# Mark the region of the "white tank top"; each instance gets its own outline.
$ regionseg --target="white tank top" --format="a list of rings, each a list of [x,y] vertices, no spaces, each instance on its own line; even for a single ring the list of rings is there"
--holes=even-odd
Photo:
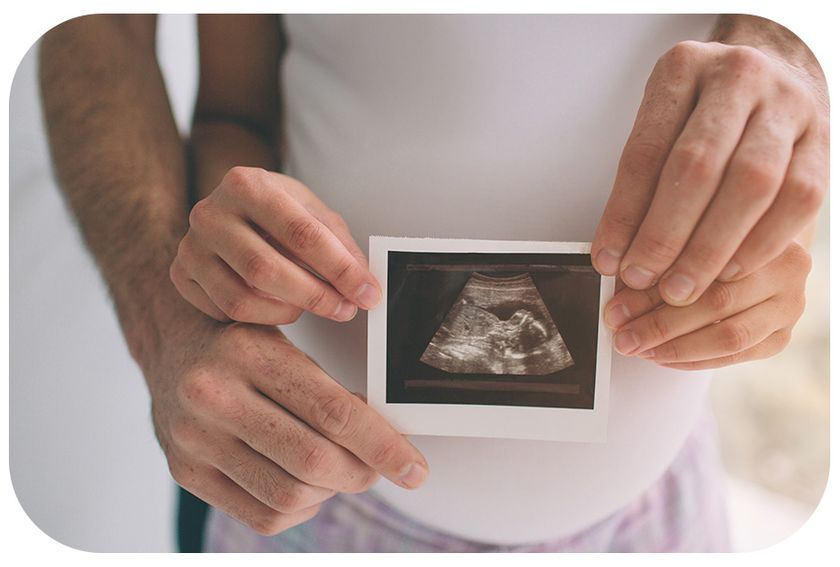
[[[590,241],[610,191],[620,151],[629,133],[647,78],[657,58],[678,40],[706,38],[714,16],[448,16],[285,16],[290,44],[281,79],[286,110],[286,168],[346,219],[358,243],[366,250],[369,235],[454,237],[484,239]],[[665,470],[695,423],[705,398],[709,375],[668,370],[647,361],[613,355],[608,442],[595,444],[417,436],[410,439],[427,457],[432,473],[423,488],[410,492],[382,480],[372,489],[399,511],[434,528],[476,540],[506,544],[544,540],[580,530],[632,501]],[[366,319],[363,314],[347,325],[307,316],[286,330],[290,338],[347,388],[364,393],[366,376]]]

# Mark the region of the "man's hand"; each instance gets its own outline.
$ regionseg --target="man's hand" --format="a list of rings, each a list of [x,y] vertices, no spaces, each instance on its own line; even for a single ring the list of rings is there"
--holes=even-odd
[[[676,307],[665,304],[655,288],[642,291],[624,287],[605,307],[605,323],[615,330],[614,345],[620,353],[649,359],[666,367],[687,370],[720,367],[744,361],[766,358],[779,353],[789,342],[792,328],[803,312],[805,281],[811,265],[810,255],[804,248],[794,243],[773,261],[747,277],[733,282],[714,282],[693,305],[685,307]]]
[[[342,218],[331,210],[300,182],[288,176],[250,167],[233,167],[210,196],[198,202],[190,214],[190,229],[181,242],[169,274],[180,294],[196,307],[217,320],[267,324],[284,324],[294,322],[304,310],[337,321],[346,321],[354,318],[358,307],[370,309],[380,301],[381,293],[377,281],[367,268],[367,260],[355,242]]]
[[[658,61],[650,77],[632,132],[621,156],[614,188],[594,237],[592,249],[593,265],[604,275],[619,274],[627,286],[641,291],[658,283],[658,294],[670,305],[688,305],[700,299],[715,279],[728,282],[745,278],[778,256],[815,217],[822,202],[828,184],[828,104],[823,79],[809,66],[791,64],[770,49],[690,41],[677,44]],[[753,18],[748,24],[756,28],[764,24]],[[801,43],[789,50],[808,51]]]
[[[152,361],[143,365],[149,378],[155,429],[175,480],[189,491],[265,535],[274,534],[313,517],[324,500],[339,492],[360,492],[368,489],[380,474],[403,487],[415,488],[424,482],[429,467],[421,454],[363,401],[340,386],[304,354],[293,346],[276,328],[237,324],[221,324],[195,313],[188,327],[183,317],[169,325]]]

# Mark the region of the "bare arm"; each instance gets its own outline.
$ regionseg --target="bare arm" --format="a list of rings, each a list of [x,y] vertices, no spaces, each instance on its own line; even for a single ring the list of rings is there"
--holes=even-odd
[[[279,64],[285,45],[285,38],[277,16],[269,15],[199,15],[198,20],[200,60],[200,80],[190,141],[191,152],[195,174],[197,199],[207,197],[220,182],[227,171],[235,166],[253,166],[275,171],[280,169],[276,153],[280,108],[278,86]]]
[[[183,144],[177,132],[155,55],[155,15],[99,15],[79,18],[60,25],[45,35],[40,48],[40,81],[51,152],[57,179],[110,289],[132,356],[142,364],[142,352],[161,336],[156,313],[171,313],[180,303],[168,284],[168,267],[186,228],[187,204],[187,179]]]
[[[143,370],[151,395],[154,427],[174,479],[192,493],[263,534],[273,534],[313,517],[322,502],[337,492],[365,491],[381,474],[404,487],[415,488],[424,481],[428,467],[421,454],[362,401],[343,388],[273,327],[222,323],[209,318],[182,300],[170,281],[170,266],[188,224],[187,160],[172,117],[154,51],[155,19],[147,16],[92,16],[67,22],[45,36],[41,52],[41,84],[52,152],[58,179],[112,293],[131,352]],[[215,29],[235,34],[207,47],[219,57],[202,57],[202,91],[197,110],[193,149],[200,192],[208,193],[232,164],[272,165],[272,118],[276,112],[277,32],[264,16],[232,17],[228,27],[222,15]],[[254,51],[250,59],[238,50],[247,45]]]

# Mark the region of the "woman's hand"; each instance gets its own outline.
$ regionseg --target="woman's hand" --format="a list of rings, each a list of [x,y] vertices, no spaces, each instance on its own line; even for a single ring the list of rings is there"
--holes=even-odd
[[[808,65],[791,64],[782,55],[808,51],[796,37],[767,20],[755,26],[774,26],[775,32],[754,39],[780,36],[788,49],[770,49],[710,42],[681,42],[660,58],[651,75],[635,123],[620,160],[615,185],[594,238],[592,253],[594,267],[604,275],[619,275],[627,286],[640,290],[658,286],[657,294],[671,305],[688,305],[703,297],[714,280],[733,281],[748,276],[778,256],[815,218],[828,187],[828,103],[824,80],[814,60]]]
[[[691,306],[675,307],[664,303],[655,287],[648,290],[621,289],[605,306],[605,323],[615,330],[614,346],[621,354],[646,358],[666,367],[687,370],[713,368],[750,360],[767,358],[778,353],[788,344],[793,326],[802,314],[805,303],[804,291],[806,278],[811,266],[810,254],[795,242],[773,261],[745,278],[732,282],[715,282]]]
[[[301,183],[291,177],[257,168],[235,167],[229,171],[211,195],[197,203],[190,214],[190,229],[181,242],[170,272],[171,279],[180,294],[194,306],[217,320],[267,324],[286,324],[294,322],[304,310],[337,321],[348,321],[354,317],[358,308],[371,309],[380,301],[381,291],[376,279],[368,270],[366,258],[353,239],[345,222]]]

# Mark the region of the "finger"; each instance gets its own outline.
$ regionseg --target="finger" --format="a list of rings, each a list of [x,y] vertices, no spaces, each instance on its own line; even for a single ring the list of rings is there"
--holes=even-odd
[[[226,322],[230,321],[229,317],[217,307],[215,303],[209,298],[200,285],[190,278],[186,273],[180,260],[177,257],[170,268],[170,278],[180,295],[196,308],[213,318],[219,321]]]
[[[194,268],[195,279],[215,305],[232,320],[257,324],[278,325],[294,323],[301,315],[302,310],[279,299],[267,296],[250,287],[223,261],[218,256],[208,255],[207,259],[197,264]]]
[[[227,446],[224,450],[219,452],[213,464],[228,477],[264,504],[277,511],[289,514],[318,505],[334,495],[335,491],[320,487],[308,485],[293,477],[274,463],[242,442],[237,440]]]
[[[754,272],[781,254],[790,243],[817,215],[827,192],[828,182],[828,163],[827,144],[814,131],[808,131],[795,145],[782,187],[770,209],[758,222],[741,245],[721,274],[721,279],[726,280],[738,279]]]
[[[393,482],[407,488],[416,488],[424,482],[428,474],[428,465],[422,455],[379,414],[328,376],[302,353],[293,355],[292,350],[286,358],[287,366],[282,370],[285,376],[271,376],[271,369],[265,376],[266,382],[259,386],[263,392],[311,427],[335,443],[344,447],[369,466]],[[282,390],[272,386],[272,380],[285,382]]]
[[[693,73],[685,72],[692,66],[694,54],[683,45],[671,50],[658,61],[645,88],[645,93],[633,127],[619,161],[615,182],[601,219],[593,237],[592,250],[593,266],[603,275],[617,275],[621,261],[648,209],[656,183],[671,147],[683,128],[695,102],[696,84]],[[681,75],[683,80],[673,80]]]
[[[617,331],[614,337],[614,344],[617,351],[626,356],[631,356],[666,343],[750,308],[772,297],[774,293],[774,283],[767,278],[752,277],[738,282],[730,283],[715,282],[695,304],[684,307],[663,306],[628,322]]]
[[[779,323],[781,312],[778,303],[770,299],[737,314],[657,346],[652,349],[639,353],[639,357],[651,359],[658,363],[675,363],[699,361],[727,356],[746,350],[760,343],[781,327]]]
[[[170,464],[170,469],[176,482],[191,493],[212,506],[223,511],[263,535],[274,535],[288,528],[311,519],[318,511],[318,505],[290,514],[281,513],[262,503],[217,469],[204,465],[174,465]]]
[[[314,216],[288,192],[283,189],[283,185],[300,184],[290,177],[264,173],[252,179],[257,190],[252,189],[253,199],[239,201],[239,208],[245,216],[265,230],[284,247],[311,267],[345,297],[366,310],[375,307],[381,296],[378,284],[373,276],[342,243],[328,227]]]
[[[331,442],[267,397],[273,395],[280,399],[285,396],[277,387],[266,382],[263,386],[265,395],[253,391],[245,394],[248,401],[249,420],[235,423],[231,431],[256,451],[269,459],[294,477],[307,484],[337,491],[354,493],[366,491],[378,478],[377,473],[343,447]]]
[[[364,267],[368,266],[368,259],[356,242],[351,233],[349,228],[343,218],[339,215],[330,211],[313,211],[313,214],[326,225],[345,247],[351,253],[358,263]]]
[[[662,305],[663,301],[655,287],[644,290],[636,290],[625,287],[605,304],[604,316],[605,322],[610,329],[618,329],[626,323],[643,315]]]
[[[335,289],[278,252],[246,223],[234,214],[204,221],[196,231],[209,250],[214,252],[246,282],[255,288],[294,306],[324,317],[342,322],[352,319],[358,308],[352,303],[343,299]]]
[[[742,351],[721,357],[698,361],[675,363],[662,363],[661,366],[681,370],[699,370],[719,368],[742,362],[764,359],[776,355],[786,347],[790,340],[790,330],[780,330],[771,334],[767,339],[752,347]]]
[[[724,178],[715,196],[679,257],[659,283],[660,294],[670,305],[687,305],[696,300],[719,274],[756,223],[771,205],[781,186],[790,158],[794,141],[801,135],[802,125],[798,119],[775,116],[768,111],[758,110],[750,119],[739,144],[729,161]]]
[[[662,169],[650,207],[621,263],[620,269],[621,277],[628,286],[635,289],[644,289],[652,286],[679,255],[720,184],[726,164],[737,145],[753,106],[753,97],[734,84],[715,83],[703,89],[697,104],[678,139],[674,144]]]

